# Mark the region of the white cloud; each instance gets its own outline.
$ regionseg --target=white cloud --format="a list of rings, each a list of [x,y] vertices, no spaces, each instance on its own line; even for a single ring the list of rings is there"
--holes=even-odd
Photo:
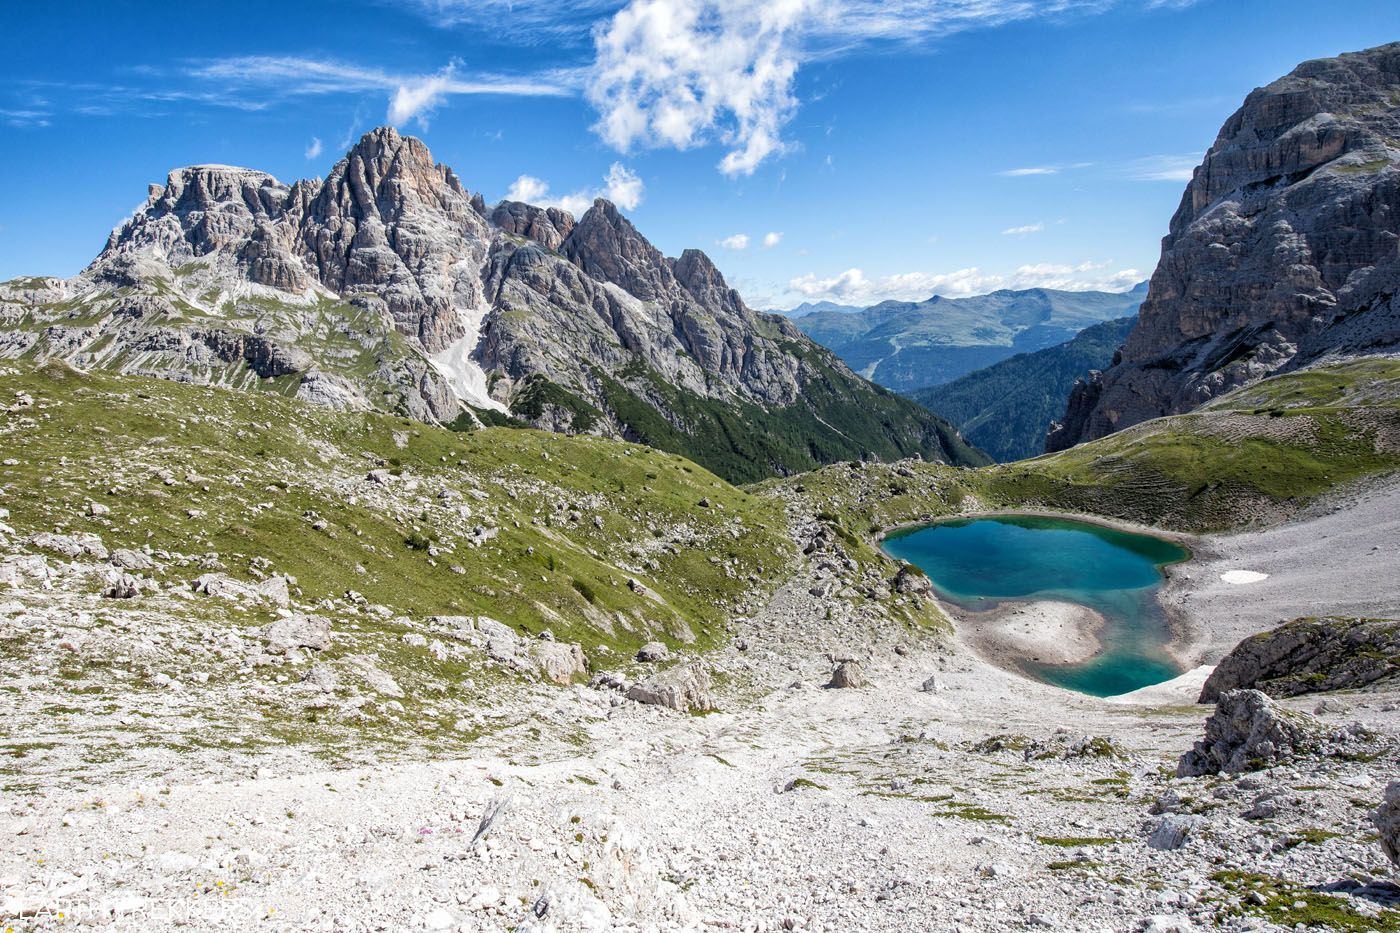
[[[588,209],[596,198],[605,197],[623,210],[631,210],[640,205],[644,192],[644,184],[640,176],[620,163],[615,162],[610,167],[601,187],[581,189],[575,192],[557,197],[550,196],[548,182],[530,175],[520,175],[512,185],[505,196],[507,200],[521,201],[543,207],[558,207],[578,216]]]
[[[1001,231],[1002,235],[1023,236],[1043,231],[1046,225],[1042,222],[1030,224],[1008,228]]]
[[[1003,171],[997,174],[1007,177],[1020,177],[1053,175],[1060,173],[1060,168],[1052,166],[1037,166],[1035,167],[1029,167],[1017,168]]]
[[[614,161],[605,177],[605,187],[606,197],[624,210],[632,210],[641,203],[644,192],[644,184],[640,176],[620,163]]]
[[[772,248],[777,246],[781,241],[783,236],[783,232],[767,232],[762,241],[764,248]]]
[[[624,152],[640,147],[690,148],[717,143],[728,148],[718,166],[725,175],[749,175],[766,160],[791,148],[782,133],[798,106],[793,83],[799,68],[808,62],[835,57],[874,42],[915,43],[964,31],[1031,19],[1098,13],[1114,5],[1115,0],[767,0],[632,0],[594,29],[595,60],[588,74],[586,94],[600,113],[595,129],[607,143]],[[459,8],[466,0],[414,0]],[[1042,168],[1007,174],[1052,174],[1058,169]],[[488,8],[503,0],[484,0]],[[536,10],[535,0],[523,5]]]
[[[1130,177],[1136,180],[1170,182],[1186,182],[1192,179],[1195,167],[1203,160],[1203,154],[1188,154],[1186,155],[1159,155],[1140,158],[1126,164],[1125,170]]]
[[[43,111],[32,109],[0,109],[0,121],[15,127],[46,127],[50,125],[49,114]]]
[[[442,71],[434,75],[412,79],[399,85],[391,99],[386,118],[389,123],[396,126],[404,126],[411,120],[416,120],[421,127],[427,128],[429,118],[444,101],[453,81],[453,66],[449,66]]]
[[[746,250],[749,244],[749,237],[747,234],[739,233],[724,238],[718,242],[722,248],[730,250]]]
[[[323,151],[323,145],[320,137],[314,137],[305,150],[305,158],[309,160],[319,157]]]
[[[1007,274],[990,273],[971,267],[944,273],[912,272],[870,278],[858,267],[826,278],[811,273],[788,281],[789,294],[796,300],[827,300],[845,304],[868,305],[887,300],[920,301],[935,295],[947,297],[967,297],[1001,289],[1050,288],[1071,291],[1097,290],[1123,291],[1142,280],[1139,270],[1128,268],[1109,272],[1110,262],[1085,262],[1078,265],[1046,263],[1024,265]]]
[[[738,0],[634,0],[594,33],[596,57],[586,94],[601,114],[595,128],[608,143],[624,153],[642,145],[685,149],[716,141],[729,148],[718,165],[721,172],[728,175],[750,175],[763,160],[785,149],[780,130],[798,104],[791,90],[798,63],[794,31],[813,11],[819,0],[778,0],[764,5]]]

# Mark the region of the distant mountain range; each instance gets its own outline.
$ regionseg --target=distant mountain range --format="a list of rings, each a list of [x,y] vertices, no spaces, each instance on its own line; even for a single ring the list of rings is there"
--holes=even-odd
[[[178,168],[111,237],[93,264],[73,279],[27,278],[0,284],[0,358],[60,359],[91,368],[278,393],[337,409],[385,411],[465,428],[503,423],[629,439],[679,453],[736,482],[800,471],[838,460],[922,457],[962,464],[986,462],[945,423],[922,408],[853,374],[834,354],[808,340],[789,319],[749,309],[704,253],[694,249],[666,258],[610,203],[600,199],[581,216],[511,200],[489,207],[419,141],[386,127],[368,132],[326,176],[287,185],[261,171],[218,164]]]
[[[805,302],[789,310],[775,312],[794,319],[817,313],[827,312],[840,313],[853,313],[865,310],[866,306],[842,304],[826,301],[818,302]]]
[[[1063,343],[1091,325],[1135,314],[1147,291],[1145,282],[1127,292],[1067,291],[1048,289],[1002,290],[979,296],[953,299],[936,296],[918,303],[884,302],[855,312],[838,305],[803,305],[788,314],[805,335],[837,353],[853,370],[878,384],[903,392],[943,384],[1022,352],[1032,352]]]
[[[1060,417],[1076,380],[1088,376],[1090,371],[1106,369],[1137,319],[1135,315],[1093,325],[1065,343],[1031,353],[1017,355],[943,385],[910,392],[909,397],[953,422],[967,440],[1001,463],[1040,455],[1052,422]]]

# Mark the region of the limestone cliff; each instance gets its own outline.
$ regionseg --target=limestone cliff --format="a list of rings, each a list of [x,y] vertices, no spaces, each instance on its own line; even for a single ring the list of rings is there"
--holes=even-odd
[[[1400,75],[1400,42],[1365,51],[1304,63],[1287,76],[1251,93],[1225,125],[1193,176],[1173,219],[1138,322],[1110,368],[1076,388],[1063,423],[1050,433],[1047,450],[1060,450],[1158,416],[1189,411],[1210,399],[1276,372],[1299,368],[1323,357],[1394,351],[1400,344]]]

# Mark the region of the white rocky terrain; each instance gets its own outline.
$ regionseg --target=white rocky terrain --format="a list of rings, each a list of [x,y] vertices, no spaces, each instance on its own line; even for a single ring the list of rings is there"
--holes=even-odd
[[[63,676],[63,654],[93,662],[105,651],[140,652],[176,677],[157,678],[155,692],[98,690],[61,712],[79,745],[132,721],[177,716],[188,744],[73,752],[57,734],[27,770],[11,771],[0,833],[0,910],[12,928],[226,929],[235,924],[271,929],[997,930],[1066,927],[1085,930],[1292,929],[1291,916],[1326,929],[1394,929],[1400,895],[1371,818],[1398,766],[1400,686],[1297,699],[1245,715],[1245,735],[1215,735],[1221,754],[1260,756],[1246,773],[1177,777],[1177,760],[1202,738],[1207,707],[1193,706],[1198,681],[1107,701],[1048,687],[990,665],[955,638],[901,633],[848,604],[811,595],[822,588],[821,551],[705,661],[716,711],[692,716],[630,699],[627,685],[647,676],[648,662],[623,662],[586,684],[504,686],[480,713],[507,726],[460,752],[420,745],[400,752],[349,737],[335,750],[304,744],[246,750],[218,741],[220,699],[205,673],[179,674],[180,641],[203,642],[207,664],[272,663],[277,676],[252,687],[294,704],[320,692],[328,670],[308,655],[349,633],[274,625],[241,651],[137,600],[112,600],[77,584],[100,566],[98,540],[77,539],[71,560],[39,557],[12,538],[0,600],[0,633],[34,632],[53,646],[48,676]],[[388,676],[369,657],[338,672],[361,681],[358,703],[392,710],[430,686]],[[42,682],[19,671],[20,691],[8,691],[11,749],[39,736],[32,704],[45,704]],[[1346,561],[1340,556],[1272,576],[1302,601]],[[1261,745],[1273,732],[1296,725],[1317,743]],[[853,687],[828,688],[834,665],[845,660]],[[1328,518],[1288,526],[1303,539]],[[278,588],[234,599],[286,599]],[[140,557],[116,552],[108,561],[140,564]]]

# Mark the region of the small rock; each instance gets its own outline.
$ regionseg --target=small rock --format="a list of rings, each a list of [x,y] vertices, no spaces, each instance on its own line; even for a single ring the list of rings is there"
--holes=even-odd
[[[669,659],[669,648],[661,642],[649,642],[641,647],[637,653],[636,657],[638,661],[652,663],[663,661]]]
[[[835,669],[827,686],[834,689],[859,688],[865,686],[867,682],[859,662],[852,660],[847,660],[840,663]]]

